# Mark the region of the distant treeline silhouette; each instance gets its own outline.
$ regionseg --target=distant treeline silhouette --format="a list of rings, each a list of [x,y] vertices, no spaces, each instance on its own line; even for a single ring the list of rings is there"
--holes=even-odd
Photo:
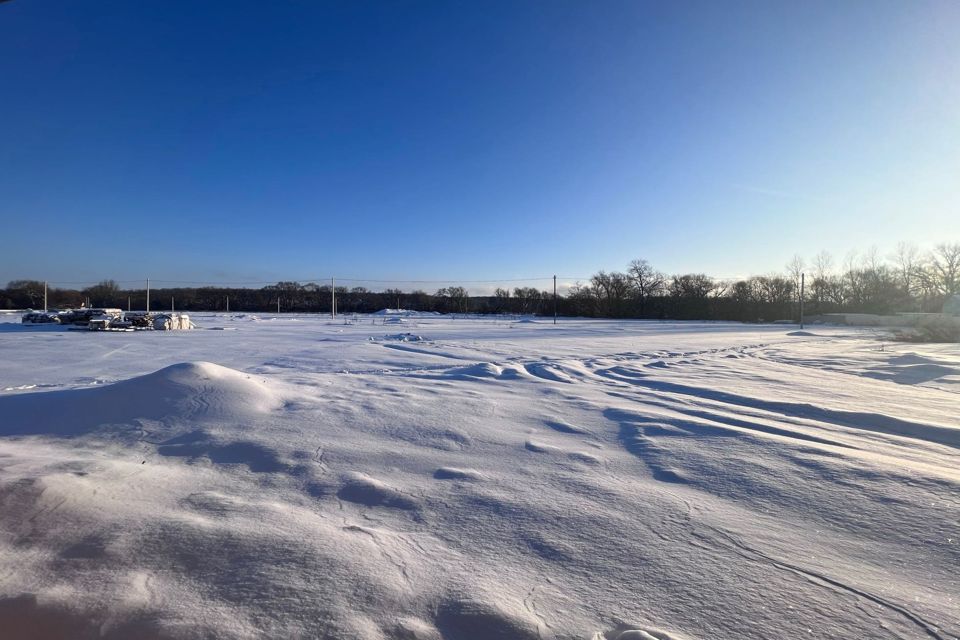
[[[700,273],[666,275],[642,259],[632,261],[624,272],[598,272],[586,282],[577,282],[555,301],[552,292],[531,287],[499,288],[492,295],[472,296],[464,286],[443,287],[435,291],[388,289],[374,292],[364,287],[336,287],[337,313],[364,313],[390,308],[447,313],[499,313],[553,315],[555,303],[559,315],[592,317],[758,321],[795,320],[799,316],[801,277],[805,275],[804,300],[807,315],[842,312],[849,313],[939,312],[947,298],[960,293],[960,243],[947,243],[923,254],[912,245],[900,244],[896,253],[882,259],[874,249],[861,256],[851,254],[837,270],[830,255],[822,251],[809,263],[795,255],[783,272],[728,281]],[[172,299],[178,311],[227,311],[244,312],[276,312],[278,298],[283,312],[331,313],[331,284],[280,282],[259,288],[209,286],[150,289],[151,311],[170,310]],[[47,291],[49,308],[77,307],[83,304],[102,307],[145,309],[146,288],[124,289],[111,279],[83,289],[51,288]],[[42,308],[44,283],[33,280],[12,281],[0,293],[0,308]]]

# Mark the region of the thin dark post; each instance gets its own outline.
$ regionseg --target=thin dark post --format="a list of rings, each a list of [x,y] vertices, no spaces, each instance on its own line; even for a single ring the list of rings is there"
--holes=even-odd
[[[553,277],[553,290],[554,312],[554,326],[557,322],[557,299],[556,274]]]
[[[804,327],[804,306],[805,274],[801,273],[801,278],[800,306],[800,329],[802,330]]]

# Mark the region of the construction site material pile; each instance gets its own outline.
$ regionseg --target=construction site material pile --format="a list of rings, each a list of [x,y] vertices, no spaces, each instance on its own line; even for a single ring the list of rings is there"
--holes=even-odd
[[[22,317],[21,324],[40,325],[58,324],[70,328],[85,329],[95,331],[177,330],[188,330],[196,328],[187,314],[171,312],[167,313],[133,312],[124,312],[120,309],[112,308],[89,308],[83,307],[79,309],[72,309],[41,311],[28,311]]]

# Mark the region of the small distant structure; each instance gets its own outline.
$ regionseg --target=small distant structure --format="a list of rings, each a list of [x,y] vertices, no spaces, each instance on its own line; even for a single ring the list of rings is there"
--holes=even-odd
[[[960,316],[960,294],[956,294],[947,298],[944,303],[943,310],[943,315],[956,316]]]
[[[121,319],[123,315],[122,310],[114,308],[94,308],[82,307],[78,309],[71,309],[47,311],[29,311],[23,315],[21,320],[22,324],[55,324],[87,327],[92,319],[104,320],[108,322]]]
[[[33,311],[31,310],[24,314],[21,320],[22,324],[60,324],[61,320],[57,311]]]
[[[187,314],[177,313],[165,313],[153,316],[152,321],[152,328],[155,330],[190,330],[196,328]]]
[[[69,309],[53,311],[28,311],[21,318],[22,324],[37,325],[47,325],[54,324],[76,328],[83,328],[93,331],[177,330],[187,330],[196,328],[187,314],[173,312],[160,314],[154,314],[146,312],[124,312],[120,309],[110,308],[92,308],[82,307],[78,309]]]

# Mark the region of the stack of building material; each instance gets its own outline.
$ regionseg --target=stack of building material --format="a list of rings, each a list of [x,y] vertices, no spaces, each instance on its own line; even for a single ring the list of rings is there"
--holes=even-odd
[[[173,313],[167,313],[153,316],[153,328],[156,330],[188,330],[196,328],[187,314]]]

